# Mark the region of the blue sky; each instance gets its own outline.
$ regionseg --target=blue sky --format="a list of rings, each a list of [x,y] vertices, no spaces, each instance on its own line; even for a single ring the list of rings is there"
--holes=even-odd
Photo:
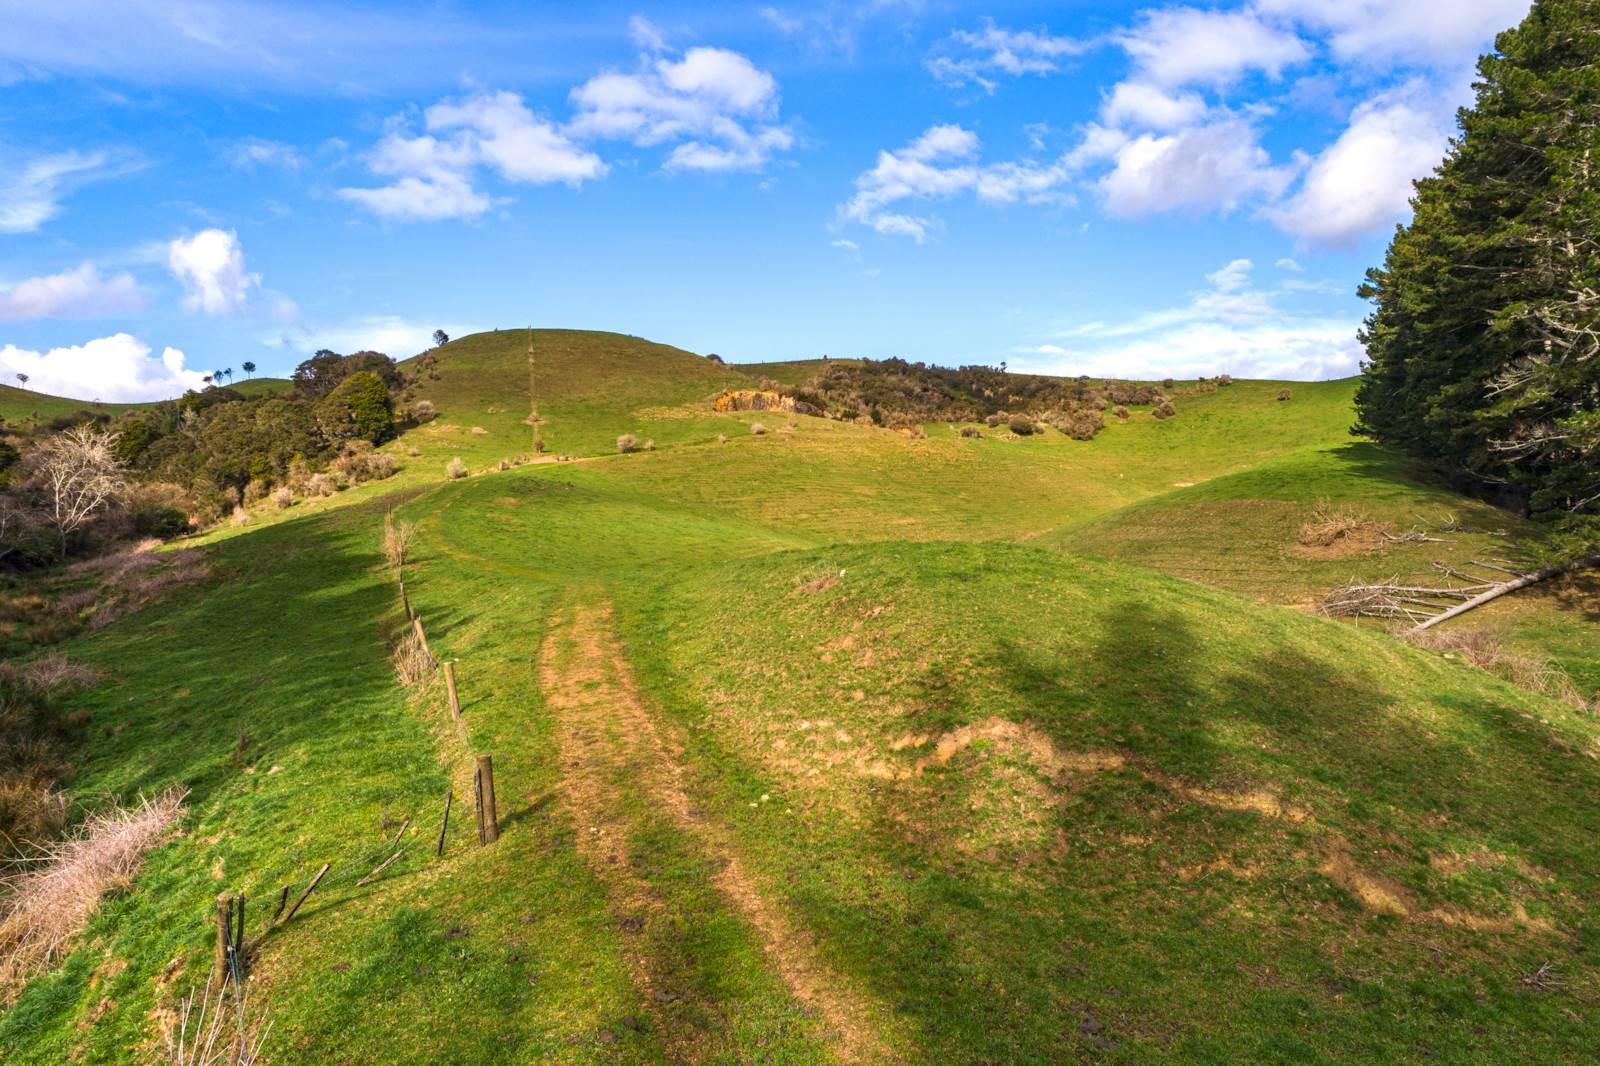
[[[1355,371],[1362,306],[1353,291],[1405,213],[1409,182],[1439,161],[1480,52],[1527,11],[1528,0],[1255,0],[1212,7],[1176,4],[895,2],[797,4],[270,3],[262,0],[0,0],[0,375],[30,374],[30,388],[110,400],[172,396],[215,367],[281,374],[318,347],[415,355],[431,333],[533,325],[619,330],[740,361],[859,354],[1092,375],[1333,377]]]

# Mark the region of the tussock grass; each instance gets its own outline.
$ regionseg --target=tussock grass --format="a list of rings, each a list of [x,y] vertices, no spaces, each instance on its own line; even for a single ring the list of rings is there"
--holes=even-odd
[[[416,523],[408,521],[396,521],[392,511],[386,513],[381,543],[382,552],[390,567],[398,572],[404,569],[410,546],[415,539],[417,531]]]
[[[1354,536],[1363,531],[1369,525],[1366,517],[1359,512],[1336,508],[1330,501],[1323,499],[1318,502],[1313,511],[1311,519],[1300,527],[1297,539],[1301,545],[1311,547],[1328,547]]]
[[[45,846],[25,860],[25,870],[4,880],[4,912],[0,919],[0,989],[14,989],[20,981],[54,961],[85,926],[104,894],[128,885],[149,850],[159,844],[181,812],[185,791],[174,789],[128,808],[115,807],[91,816],[71,836]]]
[[[392,656],[395,673],[402,685],[408,687],[426,687],[432,679],[434,672],[433,660],[413,630],[408,627],[395,643]]]
[[[1566,671],[1550,659],[1516,652],[1507,648],[1501,634],[1487,629],[1452,629],[1434,628],[1418,632],[1409,630],[1401,635],[1418,646],[1460,658],[1521,688],[1556,699],[1576,709],[1587,710],[1590,706]]]

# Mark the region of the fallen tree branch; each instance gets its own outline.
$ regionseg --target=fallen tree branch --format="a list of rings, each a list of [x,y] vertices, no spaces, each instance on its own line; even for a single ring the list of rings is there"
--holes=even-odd
[[[1505,595],[1551,578],[1576,570],[1600,567],[1600,556],[1591,556],[1532,572],[1495,586],[1449,609],[1414,626],[1413,632],[1424,630],[1456,617]]]

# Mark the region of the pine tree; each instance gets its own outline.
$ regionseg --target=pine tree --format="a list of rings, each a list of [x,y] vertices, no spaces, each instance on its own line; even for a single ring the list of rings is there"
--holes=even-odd
[[[1495,53],[1480,59],[1475,105],[1459,113],[1460,132],[1434,175],[1416,182],[1413,222],[1398,229],[1381,268],[1370,269],[1360,294],[1376,303],[1361,335],[1368,357],[1357,396],[1358,431],[1435,463],[1489,494],[1539,515],[1555,516],[1592,545],[1600,528],[1600,0],[1538,0],[1521,25],[1498,36]]]

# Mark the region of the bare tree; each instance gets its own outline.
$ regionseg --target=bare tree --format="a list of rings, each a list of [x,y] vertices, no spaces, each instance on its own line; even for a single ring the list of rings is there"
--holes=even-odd
[[[60,553],[65,558],[68,537],[97,515],[108,509],[125,487],[121,466],[112,450],[119,434],[99,431],[87,424],[52,436],[39,445],[30,458],[34,481],[43,490],[46,515],[57,533]]]

